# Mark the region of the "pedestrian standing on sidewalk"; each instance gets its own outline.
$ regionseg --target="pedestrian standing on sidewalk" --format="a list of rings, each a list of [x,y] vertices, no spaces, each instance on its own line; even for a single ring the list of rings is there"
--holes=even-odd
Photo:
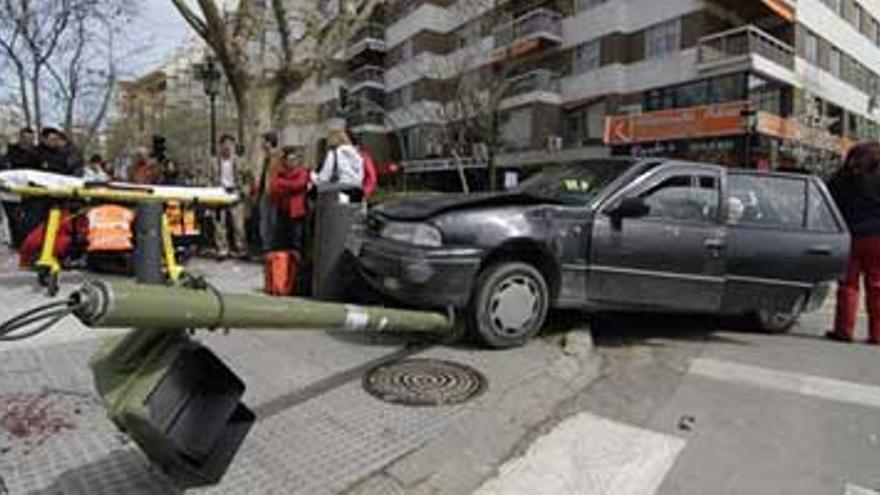
[[[358,149],[354,147],[347,133],[343,130],[334,130],[329,133],[327,137],[328,150],[322,167],[314,178],[315,183],[319,189],[329,186],[337,188],[348,196],[352,202],[361,202],[363,197],[364,161]]]
[[[10,145],[7,152],[6,159],[9,169],[39,169],[40,158],[36,148],[36,135],[33,129],[27,127],[20,130],[18,142]],[[28,232],[26,228],[26,207],[27,199],[20,202],[2,201],[8,221],[12,247],[17,249]]]
[[[869,318],[869,344],[880,345],[880,144],[872,142],[857,145],[849,152],[843,165],[830,180],[829,189],[839,207],[852,235],[852,243],[845,276],[838,286],[835,328],[825,335],[829,339],[847,342],[853,342],[859,303],[859,283],[864,276],[866,293],[866,305]]]
[[[219,154],[216,161],[214,173],[215,183],[227,191],[239,194],[240,200],[233,206],[217,211],[217,221],[215,227],[215,247],[220,257],[224,258],[230,255],[230,243],[233,257],[241,258],[247,255],[247,250],[245,226],[245,207],[243,181],[236,155],[237,142],[233,136],[226,134],[219,139]],[[231,242],[227,233],[231,232]]]
[[[273,251],[294,250],[302,254],[305,246],[305,221],[307,217],[307,195],[310,184],[311,169],[302,163],[301,153],[296,147],[284,147],[282,165],[271,175],[270,184],[270,196],[278,212]]]
[[[256,191],[260,240],[263,254],[271,251],[276,228],[277,214],[275,206],[271,202],[269,186],[269,180],[274,170],[280,169],[282,159],[280,145],[280,140],[278,134],[274,132],[268,132],[262,135],[262,145],[264,156]]]
[[[85,167],[83,174],[83,179],[87,182],[105,183],[110,181],[110,176],[107,174],[105,164],[102,156],[98,154],[91,155],[91,157]]]
[[[135,152],[135,156],[133,161],[127,169],[128,181],[135,184],[149,185],[157,182],[160,175],[160,171],[150,156],[149,150],[145,147],[138,147]]]

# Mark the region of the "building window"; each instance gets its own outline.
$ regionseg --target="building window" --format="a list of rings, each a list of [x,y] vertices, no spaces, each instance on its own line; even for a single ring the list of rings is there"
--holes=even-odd
[[[645,54],[647,59],[651,59],[664,57],[679,51],[681,34],[681,25],[679,18],[666,22],[648,28],[645,33]]]
[[[531,108],[524,108],[512,111],[504,118],[500,126],[500,132],[502,139],[504,148],[509,151],[519,151],[529,149],[532,144],[532,127],[533,121]]]
[[[578,12],[587,10],[608,2],[610,0],[575,0],[575,11]]]
[[[830,72],[834,75],[839,78],[841,75],[841,53],[839,49],[832,47],[830,51],[830,60],[829,64]]]
[[[574,74],[578,74],[597,69],[601,66],[601,44],[599,38],[579,45],[574,49],[572,65]]]
[[[853,24],[857,29],[862,30],[862,25],[864,18],[864,13],[863,9],[861,5],[855,2],[853,12]]]
[[[821,1],[825,4],[832,10],[836,13],[840,14],[841,13],[842,5],[842,1],[840,0],[823,0]]]
[[[812,63],[817,64],[819,60],[819,39],[815,34],[807,32],[806,37],[805,56],[807,60]]]

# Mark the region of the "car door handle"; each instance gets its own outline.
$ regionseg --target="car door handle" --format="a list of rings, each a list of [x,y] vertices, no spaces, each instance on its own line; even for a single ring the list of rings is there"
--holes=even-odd
[[[833,252],[832,248],[827,245],[817,245],[807,248],[807,254],[821,256],[831,256]]]
[[[708,239],[704,241],[704,248],[715,251],[724,249],[725,245],[724,241],[720,239]]]

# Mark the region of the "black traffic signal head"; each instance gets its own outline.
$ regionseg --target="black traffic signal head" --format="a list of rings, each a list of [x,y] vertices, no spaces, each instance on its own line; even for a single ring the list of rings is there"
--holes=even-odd
[[[207,348],[192,341],[180,332],[169,332],[156,337],[144,337],[132,334],[106,346],[90,361],[97,389],[105,403],[111,420],[135,442],[151,461],[160,467],[182,488],[215,484],[222,478],[255,420],[254,414],[240,401],[245,389],[244,383]],[[132,348],[140,350],[131,355]]]

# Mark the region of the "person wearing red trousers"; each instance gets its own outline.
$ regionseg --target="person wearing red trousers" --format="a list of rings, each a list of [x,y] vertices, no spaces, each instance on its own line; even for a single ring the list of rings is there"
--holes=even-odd
[[[834,329],[826,334],[827,338],[839,341],[853,342],[859,302],[859,284],[863,277],[866,293],[866,305],[869,318],[868,344],[880,345],[880,143],[870,142],[857,145],[848,154],[843,166],[835,174],[829,182],[829,190],[840,208],[852,236],[852,243],[845,276],[839,285]]]

